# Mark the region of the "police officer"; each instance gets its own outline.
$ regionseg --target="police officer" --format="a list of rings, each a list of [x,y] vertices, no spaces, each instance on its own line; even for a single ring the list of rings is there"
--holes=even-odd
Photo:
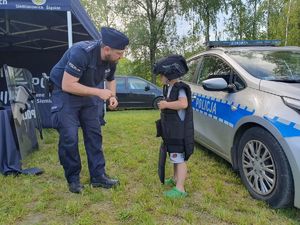
[[[51,71],[50,78],[54,85],[52,96],[51,118],[53,127],[57,129],[59,136],[58,150],[60,162],[63,167],[70,191],[74,193],[80,193],[83,189],[79,176],[81,169],[81,162],[78,147],[78,127],[81,126],[83,133],[84,142],[87,155],[91,186],[96,187],[111,188],[119,184],[119,180],[110,178],[106,173],[105,168],[105,161],[102,146],[102,139],[100,122],[99,117],[100,114],[99,109],[100,100],[107,100],[109,109],[113,109],[117,107],[118,103],[116,96],[116,83],[114,79],[114,74],[118,60],[122,58],[126,47],[129,43],[127,36],[113,28],[104,27],[101,29],[102,41],[83,41],[75,44],[65,52],[63,56]],[[106,89],[97,88],[106,80]]]

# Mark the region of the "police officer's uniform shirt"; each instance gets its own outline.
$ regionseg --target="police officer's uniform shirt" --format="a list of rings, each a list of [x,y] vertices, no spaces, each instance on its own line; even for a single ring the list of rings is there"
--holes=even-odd
[[[59,62],[55,65],[50,74],[50,78],[55,84],[57,86],[61,88],[62,80],[64,71],[75,77],[79,78],[79,83],[91,87],[96,87],[100,85],[105,80],[110,81],[114,80],[114,75],[116,68],[116,64],[107,62],[101,60],[101,49],[99,41],[83,41],[75,44],[69,49],[65,53]]]
[[[182,122],[183,120],[184,122],[186,111],[185,109],[179,109],[181,110],[177,110],[177,112]],[[179,92],[178,99],[179,97],[183,97],[187,98],[187,97],[186,93],[184,89],[180,89]],[[169,98],[173,85],[170,85],[168,89],[167,98]]]

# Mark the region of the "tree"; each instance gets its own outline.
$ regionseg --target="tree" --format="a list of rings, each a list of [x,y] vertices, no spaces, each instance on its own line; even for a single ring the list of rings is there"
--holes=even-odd
[[[246,36],[245,32],[246,28],[247,18],[246,11],[246,7],[242,0],[234,0],[229,3],[229,7],[231,12],[231,14],[226,23],[226,31],[231,38],[234,39],[238,39],[243,40]]]
[[[249,18],[250,23],[251,25],[249,30],[250,32],[250,38],[254,40],[258,38],[258,21],[260,21],[260,14],[258,12],[258,7],[261,1],[262,0],[248,0],[247,2],[249,7],[248,8],[248,15],[252,15]]]
[[[182,0],[180,1],[183,11],[187,14],[187,18],[193,20],[197,19],[198,21],[196,23],[197,29],[201,30],[201,25],[205,26],[204,27],[205,42],[208,42],[210,39],[210,30],[212,27],[216,28],[217,16],[219,12],[223,10],[226,11],[226,4],[225,0]]]
[[[138,62],[139,68],[138,70],[135,66],[135,71],[139,71],[143,74],[137,74],[147,79],[151,78],[152,82],[156,83],[156,77],[150,72],[158,54],[161,52],[165,52],[165,48],[168,48],[174,38],[169,38],[176,36],[175,32],[176,28],[173,9],[176,7],[176,0],[109,0],[81,0],[92,19],[98,27],[103,26],[112,26],[125,32],[129,37],[130,41],[129,52],[130,58]],[[131,65],[130,61],[124,61],[129,65]]]
[[[115,10],[116,8],[116,1],[102,0],[81,0],[81,2],[85,7],[89,15],[93,21],[96,26],[96,27],[100,28],[101,26],[116,27],[117,19],[116,21],[117,15],[117,14]]]
[[[128,35],[129,35],[131,42],[130,48],[131,52],[135,58],[140,60],[149,58],[148,64],[148,68],[152,71],[152,66],[156,60],[156,56],[160,46],[167,42],[168,31],[173,30],[166,27],[174,26],[174,13],[173,11],[176,5],[174,0],[120,0],[118,10],[121,14],[123,23],[126,26]],[[156,76],[152,75],[152,82],[156,84]]]
[[[290,34],[289,39],[290,37],[290,42],[288,42],[288,44],[293,45],[300,46],[300,10],[300,2],[295,0],[293,2],[292,10],[291,23],[292,25],[290,29]]]
[[[282,44],[287,45],[300,45],[300,40],[299,36],[300,32],[300,4],[299,0],[266,0],[262,2],[260,7],[264,15],[261,21],[261,27],[267,26],[266,36],[267,39],[278,39],[282,40]]]
[[[281,15],[282,17],[282,12],[284,4],[285,3],[281,0],[264,0],[261,4],[259,9],[263,14],[262,18],[261,19],[261,25],[262,27],[266,27],[266,35],[262,35],[265,36],[266,39],[278,39],[280,35],[279,22]]]

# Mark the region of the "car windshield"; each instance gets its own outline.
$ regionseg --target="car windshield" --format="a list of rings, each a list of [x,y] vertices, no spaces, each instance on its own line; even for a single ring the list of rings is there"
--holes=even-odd
[[[261,79],[265,80],[269,80],[281,82],[300,82],[300,51],[255,51],[232,51],[227,53],[235,60],[249,73],[255,77]]]

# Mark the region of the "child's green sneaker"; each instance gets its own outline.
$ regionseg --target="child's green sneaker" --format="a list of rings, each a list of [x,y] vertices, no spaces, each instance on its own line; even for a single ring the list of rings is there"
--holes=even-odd
[[[164,184],[167,185],[172,186],[176,186],[176,183],[174,179],[172,178],[168,178],[167,180],[166,178]]]
[[[187,196],[187,192],[182,192],[175,187],[174,186],[171,190],[164,192],[164,196],[168,197],[169,198],[183,198]]]

